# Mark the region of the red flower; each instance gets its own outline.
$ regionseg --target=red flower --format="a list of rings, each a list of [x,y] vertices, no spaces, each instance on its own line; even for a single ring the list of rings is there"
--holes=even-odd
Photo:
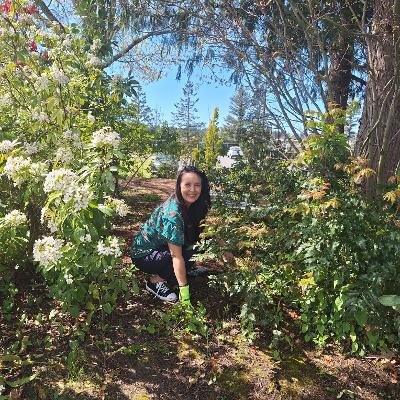
[[[8,1],[4,2],[4,3],[0,5],[0,10],[5,13],[10,13],[11,9],[11,3]]]
[[[38,49],[36,43],[33,41],[32,40],[29,44],[29,51],[33,52],[37,52]]]
[[[35,5],[32,5],[28,7],[23,7],[23,11],[28,14],[34,14],[38,13],[38,10]]]

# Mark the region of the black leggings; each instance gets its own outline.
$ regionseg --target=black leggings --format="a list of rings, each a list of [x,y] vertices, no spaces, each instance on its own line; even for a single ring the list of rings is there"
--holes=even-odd
[[[176,282],[176,280],[173,268],[172,259],[170,252],[167,246],[160,248],[155,250],[151,253],[145,256],[137,258],[132,258],[133,263],[135,264],[137,268],[146,273],[151,274],[157,274],[162,278],[170,282]],[[193,268],[194,262],[188,260],[193,256],[194,252],[193,250],[187,250],[183,249],[182,253],[185,261],[186,271],[187,271]]]

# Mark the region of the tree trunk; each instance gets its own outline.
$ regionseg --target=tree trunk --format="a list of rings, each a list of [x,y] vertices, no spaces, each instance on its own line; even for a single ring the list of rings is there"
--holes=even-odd
[[[369,72],[362,116],[356,142],[355,155],[369,158],[369,167],[375,170],[376,175],[369,178],[365,187],[367,197],[372,200],[382,194],[389,177],[395,174],[400,160],[400,119],[397,113],[400,111],[399,63],[400,39],[399,27],[400,15],[400,0],[375,0],[371,29],[371,34],[367,39],[368,61]]]
[[[348,10],[342,8],[338,2],[336,7],[343,9],[340,13],[340,27],[338,33],[330,52],[331,63],[330,65],[328,87],[328,97],[329,109],[336,108],[340,108],[344,110],[347,108],[350,87],[352,76],[353,49],[354,45],[353,40],[350,35],[351,30],[354,30],[354,24],[352,20],[352,16]],[[344,127],[342,124],[339,128],[343,133]]]

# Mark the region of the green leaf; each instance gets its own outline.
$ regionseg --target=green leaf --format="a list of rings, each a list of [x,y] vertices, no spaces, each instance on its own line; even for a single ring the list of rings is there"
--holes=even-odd
[[[338,296],[335,300],[335,305],[337,310],[340,311],[342,309],[343,303],[343,298],[340,296]]]
[[[102,204],[100,204],[99,203],[98,208],[102,213],[107,215],[109,216],[113,216],[114,212],[114,210],[113,209]]]
[[[400,296],[396,295],[384,295],[379,298],[379,302],[384,305],[387,306],[395,307],[396,306],[400,306]]]
[[[307,324],[303,324],[301,328],[302,333],[304,333],[308,331],[309,327],[309,325]]]
[[[364,310],[357,310],[354,315],[357,322],[361,327],[364,327],[367,321],[368,316],[366,311]]]
[[[376,347],[379,337],[379,335],[375,334],[371,331],[369,331],[367,332],[368,342],[369,346],[374,350],[376,349]]]
[[[151,334],[154,334],[156,331],[154,326],[152,325],[150,325],[146,327],[147,332]]]
[[[106,314],[111,314],[112,310],[112,308],[110,304],[109,303],[105,303],[103,306],[103,309]]]
[[[13,388],[19,387],[35,379],[37,375],[36,372],[35,374],[13,381],[5,381],[5,383],[9,386]]]
[[[19,356],[10,354],[8,355],[4,355],[0,356],[0,363],[9,362],[20,362],[21,360],[21,358]]]

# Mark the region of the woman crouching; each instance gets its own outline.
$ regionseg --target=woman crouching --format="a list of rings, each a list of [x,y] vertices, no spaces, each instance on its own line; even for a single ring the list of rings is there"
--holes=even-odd
[[[193,244],[199,239],[201,221],[205,218],[211,205],[209,181],[204,173],[193,166],[186,166],[179,172],[176,183],[175,193],[153,211],[149,218],[133,238],[130,251],[133,263],[144,272],[150,274],[146,284],[146,289],[160,299],[169,302],[176,302],[178,297],[171,287],[177,284],[179,285],[179,296],[182,302],[190,304],[190,294],[186,271],[192,266],[190,260],[194,253]]]

